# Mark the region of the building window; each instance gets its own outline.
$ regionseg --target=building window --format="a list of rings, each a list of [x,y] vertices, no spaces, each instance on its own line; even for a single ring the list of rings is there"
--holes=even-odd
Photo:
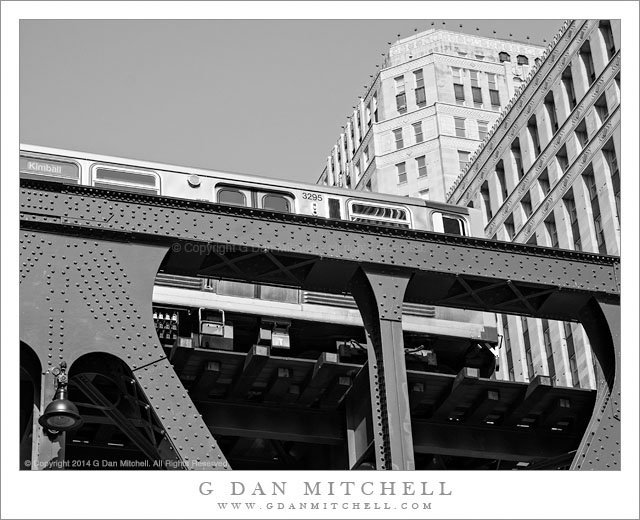
[[[549,91],[544,100],[544,105],[549,118],[551,129],[554,134],[558,131],[558,123],[555,103],[552,91]]]
[[[372,184],[371,180],[368,180],[365,185],[365,191],[371,192],[372,190]]]
[[[359,159],[355,164],[354,168],[354,172],[357,180],[359,179],[361,172],[361,164]]]
[[[502,159],[497,163],[495,171],[499,186],[501,194],[503,198],[503,203],[508,197],[508,192],[505,173],[503,160]]]
[[[366,121],[367,127],[370,127],[372,123],[372,117],[371,119],[372,114],[371,109],[371,102],[369,102],[366,107]]]
[[[458,150],[459,166],[461,171],[465,168],[468,163],[470,154],[470,152]]]
[[[529,119],[527,127],[536,156],[540,155],[541,149],[537,126],[537,120],[535,116],[533,116]]]
[[[377,94],[374,94],[373,99],[373,119],[376,124],[379,120],[378,115],[377,95]]]
[[[463,118],[454,117],[455,127],[455,133],[457,137],[466,137],[466,132],[465,119]]]
[[[588,142],[588,136],[586,124],[584,118],[576,128],[575,133],[576,137],[579,143],[581,148],[584,149]]]
[[[546,354],[549,373],[549,377],[554,381],[556,376],[556,373],[552,347],[550,331],[550,326],[548,320],[544,319],[543,318],[542,323],[543,338]]]
[[[538,183],[542,192],[544,197],[549,194],[550,190],[550,183],[547,170],[545,167],[545,169],[540,175],[538,178]]]
[[[418,106],[422,106],[426,104],[426,99],[424,83],[423,70],[422,69],[414,71],[415,85],[415,92],[416,102]]]
[[[396,167],[398,179],[398,184],[402,184],[407,182],[407,179],[406,166],[405,162],[401,162],[403,163],[396,164]]]
[[[417,169],[418,173],[418,177],[426,177],[427,173],[426,159],[425,156],[421,156],[416,158]]]
[[[616,51],[615,47],[615,43],[611,26],[609,20],[601,20],[599,24],[599,29],[605,44],[607,51],[607,55],[609,60],[612,58]]]
[[[563,198],[564,205],[571,228],[574,250],[578,251],[582,251],[582,247],[578,219],[577,210],[574,197],[573,188],[571,188]]]
[[[488,182],[485,180],[481,187],[481,195],[483,203],[485,210],[485,214],[487,222],[491,220],[493,215],[492,214],[490,196]]]
[[[527,57],[523,55],[518,55],[517,58],[517,64],[520,65],[528,65],[529,63],[529,61]]]
[[[477,122],[478,126],[478,131],[479,139],[482,141],[487,137],[488,133],[488,128],[489,122],[487,121],[479,121]]]
[[[571,110],[573,110],[577,104],[572,74],[570,65],[564,71],[562,75],[562,82],[568,99],[569,105]]]
[[[426,200],[429,200],[429,189],[426,189],[419,191],[419,197]]]
[[[523,332],[523,339],[527,364],[529,381],[535,377],[535,372],[532,358],[531,347],[531,343],[528,325],[527,318],[521,317],[522,326]]]
[[[563,145],[557,153],[556,156],[557,161],[560,168],[563,173],[567,171],[569,167],[569,163],[567,154],[566,145]]]
[[[605,94],[602,94],[599,99],[595,102],[594,107],[599,120],[601,125],[608,119],[609,115],[608,107]]]
[[[472,93],[472,97],[474,104],[475,108],[482,108],[483,104],[482,99],[481,87],[475,87],[471,86]]]
[[[482,99],[482,94],[479,81],[479,72],[475,70],[471,70],[470,73],[471,83],[472,97],[475,108],[482,108],[483,104]]]
[[[407,106],[406,104],[406,100],[405,85],[404,76],[401,76],[394,78],[396,91],[396,102],[397,110],[400,112],[406,111]]]
[[[499,93],[497,86],[497,79],[495,74],[487,73],[488,82],[490,99],[491,104],[493,109],[499,109],[501,105]]]
[[[558,236],[557,229],[554,217],[552,213],[545,221],[545,227],[548,235],[550,246],[553,247],[558,248],[559,246]]]
[[[596,216],[598,217],[594,217],[594,229],[596,234],[596,238],[598,250],[599,254],[607,254],[606,246],[606,242],[604,232],[602,225],[602,218],[600,214]]]
[[[499,109],[501,105],[500,97],[499,94],[498,90],[494,90],[490,89],[489,91],[492,108]]]
[[[590,44],[588,40],[582,46],[579,54],[585,70],[586,75],[590,85],[594,84],[596,77],[595,70],[592,56],[590,48]]]
[[[569,361],[572,383],[573,387],[580,387],[578,370],[576,356],[575,346],[573,336],[571,323],[567,322],[563,323]]]
[[[602,150],[603,155],[608,167],[612,185],[612,189],[614,196],[618,218],[620,219],[621,216],[620,211],[620,178],[617,158],[612,140],[609,140]]]
[[[415,139],[416,144],[419,143],[423,142],[424,138],[423,139],[423,134],[421,122],[418,122],[413,124]]]
[[[458,105],[465,105],[465,96],[462,78],[461,69],[452,67],[452,73],[454,90],[455,100]]]
[[[395,140],[395,146],[396,150],[402,149],[404,146],[403,137],[403,133],[402,128],[401,128],[393,130],[393,132]]]
[[[515,381],[514,365],[513,358],[511,343],[510,333],[508,325],[508,319],[506,315],[501,315],[504,341],[506,355],[507,359],[508,375],[510,381]]]
[[[515,227],[513,219],[513,215],[509,215],[509,217],[505,220],[504,225],[507,236],[509,240],[513,240],[513,239],[515,235]]]
[[[511,151],[516,168],[517,176],[520,181],[524,176],[524,171],[521,152],[520,147],[519,138],[516,138],[513,142],[511,146]]]
[[[521,200],[521,205],[526,218],[527,219],[531,218],[532,212],[532,204],[530,194],[528,191],[523,198]]]
[[[500,63],[506,62],[510,62],[511,60],[511,59],[509,54],[505,52],[500,52],[498,56],[499,56],[499,59]]]

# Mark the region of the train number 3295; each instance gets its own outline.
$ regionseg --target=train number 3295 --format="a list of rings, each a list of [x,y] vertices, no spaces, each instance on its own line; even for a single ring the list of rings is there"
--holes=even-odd
[[[323,195],[321,194],[310,192],[303,192],[302,198],[305,199],[315,201],[322,201],[323,199]]]

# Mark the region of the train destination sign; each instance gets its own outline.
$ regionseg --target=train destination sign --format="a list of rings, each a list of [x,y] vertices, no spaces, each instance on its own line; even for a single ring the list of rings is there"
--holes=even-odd
[[[20,173],[30,175],[58,177],[67,180],[79,181],[79,167],[73,163],[46,159],[46,160],[20,156]]]

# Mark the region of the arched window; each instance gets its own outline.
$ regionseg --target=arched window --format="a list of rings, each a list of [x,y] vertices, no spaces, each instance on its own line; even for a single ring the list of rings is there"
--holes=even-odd
[[[517,58],[517,64],[520,65],[528,65],[529,63],[529,61],[527,57],[523,55],[518,55]]]
[[[271,210],[286,213],[290,213],[291,211],[289,200],[285,197],[281,195],[268,194],[263,197],[262,205],[263,209]]]
[[[501,63],[504,62],[510,62],[511,60],[510,56],[508,53],[504,52],[500,52],[499,55],[499,60]]]
[[[240,190],[232,188],[223,188],[218,191],[218,202],[222,204],[234,205],[239,206],[246,206],[246,197]]]

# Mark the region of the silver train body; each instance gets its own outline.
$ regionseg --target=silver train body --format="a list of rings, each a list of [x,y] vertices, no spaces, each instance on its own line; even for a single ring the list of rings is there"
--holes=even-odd
[[[168,165],[30,145],[20,145],[20,176],[25,178],[77,184],[102,188],[257,208],[272,211],[359,222],[370,224],[469,236],[483,236],[483,224],[480,210],[429,201],[421,199],[350,190],[240,174]]]

